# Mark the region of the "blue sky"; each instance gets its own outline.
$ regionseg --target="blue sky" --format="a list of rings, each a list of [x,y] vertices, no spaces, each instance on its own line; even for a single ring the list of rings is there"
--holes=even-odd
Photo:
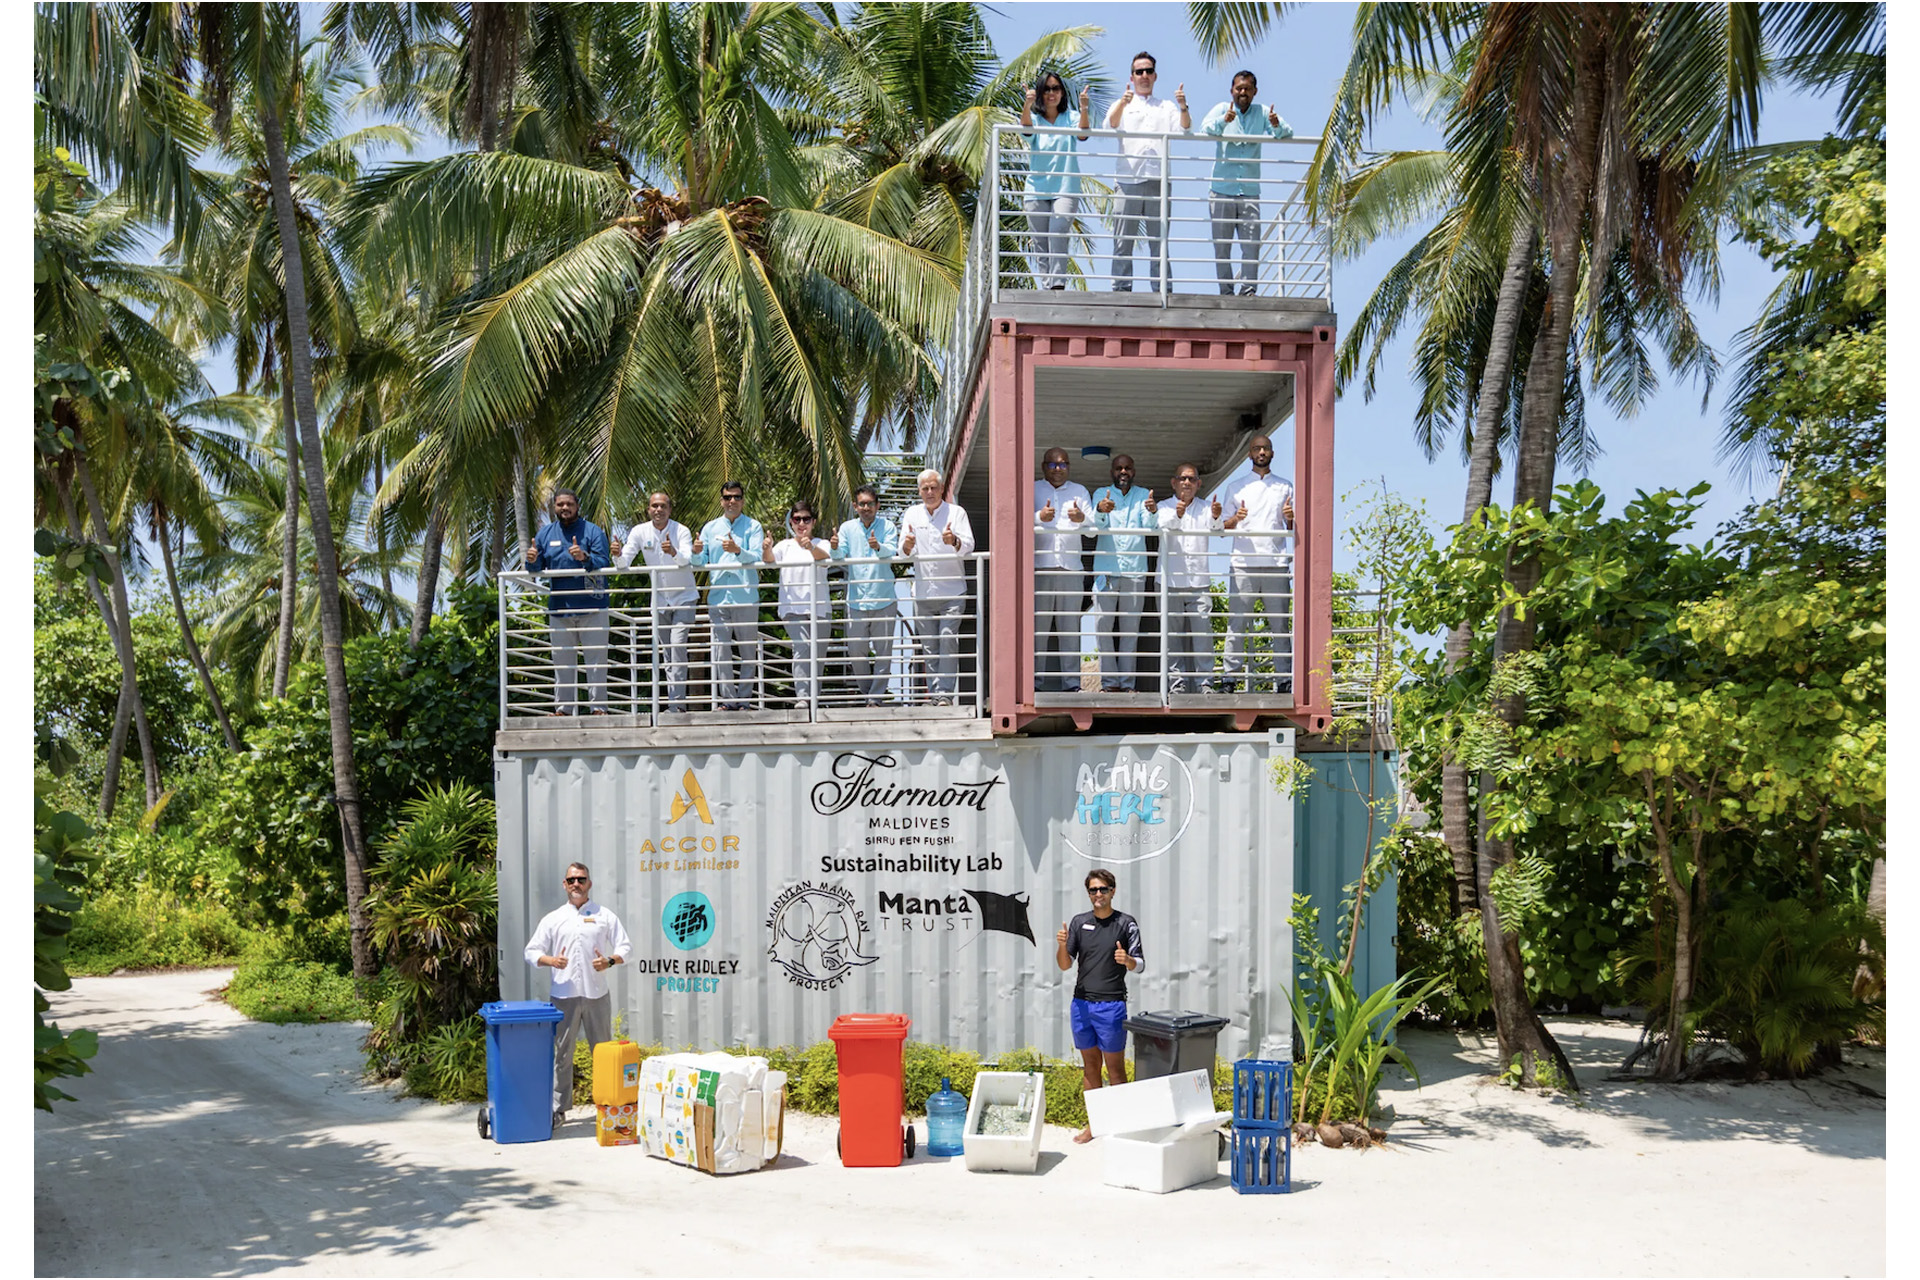
[[[1309,3],[1291,11],[1260,46],[1228,67],[1208,68],[1189,32],[1183,5],[1171,3],[1038,3],[989,5],[987,22],[1000,55],[1016,54],[1046,31],[1086,24],[1104,28],[1094,47],[1110,84],[1123,84],[1130,55],[1143,48],[1156,54],[1164,93],[1184,81],[1195,120],[1224,97],[1231,71],[1245,65],[1258,75],[1262,93],[1302,136],[1319,134],[1348,52],[1355,4]],[[1604,452],[1586,472],[1618,511],[1638,489],[1686,488],[1703,479],[1712,484],[1694,534],[1701,539],[1771,484],[1768,478],[1749,479],[1715,458],[1724,400],[1717,388],[1703,412],[1701,389],[1690,382],[1675,383],[1662,369],[1662,388],[1634,419],[1621,420],[1590,400],[1589,422]],[[1336,483],[1343,496],[1367,480],[1383,480],[1387,488],[1409,500],[1422,501],[1436,530],[1460,519],[1466,467],[1454,449],[1429,462],[1413,437],[1415,399],[1406,378],[1407,343],[1386,357],[1376,396],[1367,402],[1356,385],[1339,400],[1336,417]],[[1771,270],[1743,245],[1727,244],[1723,251],[1724,278],[1717,302],[1695,299],[1696,320],[1731,372],[1736,333],[1750,322],[1774,285]],[[1765,98],[1761,140],[1772,142],[1820,137],[1831,127],[1832,111],[1828,102],[1781,91]],[[1383,241],[1364,256],[1334,267],[1334,310],[1343,317],[1356,313],[1379,278],[1415,237]],[[1380,150],[1439,146],[1439,134],[1407,109],[1388,119],[1369,143]],[[1336,550],[1336,567],[1350,567],[1353,557],[1342,539]],[[1510,479],[1496,481],[1496,502],[1511,501]],[[1563,463],[1557,477],[1562,483],[1575,477]],[[1338,508],[1344,526],[1348,502]]]

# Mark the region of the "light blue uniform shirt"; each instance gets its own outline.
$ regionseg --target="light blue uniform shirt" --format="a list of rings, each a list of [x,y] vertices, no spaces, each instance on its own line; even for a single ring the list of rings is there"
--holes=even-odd
[[[1144,510],[1150,492],[1147,488],[1136,485],[1124,493],[1115,486],[1104,487],[1093,492],[1095,527],[1099,529],[1144,529],[1157,527],[1157,515]],[[1146,540],[1141,534],[1102,533],[1097,540],[1094,562],[1094,574],[1104,576],[1141,576],[1147,572]],[[1106,514],[1099,511],[1099,504],[1108,497],[1114,502],[1114,509]]]
[[[1026,191],[1029,195],[1076,196],[1080,195],[1080,173],[1077,157],[1077,136],[1072,130],[1078,121],[1078,114],[1064,109],[1056,121],[1062,132],[1037,131],[1027,134],[1029,149]],[[1037,115],[1033,118],[1039,131],[1056,127]]]
[[[1222,141],[1216,144],[1216,155],[1209,188],[1215,194],[1245,198],[1259,198],[1261,191],[1258,182],[1262,144],[1256,141]],[[1267,106],[1257,102],[1229,123],[1224,120],[1231,102],[1218,104],[1202,122],[1202,133],[1218,138],[1259,137],[1291,138],[1295,131],[1282,119],[1277,128],[1269,123]]]
[[[700,535],[703,549],[695,561],[708,566],[734,565],[756,566],[762,561],[763,531],[760,523],[743,514],[731,523],[724,517],[716,517],[704,526]],[[758,604],[758,570],[753,567],[734,569],[715,569],[708,576],[709,604]],[[741,549],[737,554],[725,551],[721,545],[730,532]]]
[[[898,555],[899,536],[891,521],[883,516],[876,516],[870,529],[858,516],[848,520],[838,530],[840,545],[832,553],[835,560],[862,559],[872,557],[892,557]],[[856,611],[868,611],[894,604],[897,599],[894,574],[890,565],[866,563],[846,565],[849,606]],[[869,547],[867,542],[870,532],[880,543],[878,551]]]

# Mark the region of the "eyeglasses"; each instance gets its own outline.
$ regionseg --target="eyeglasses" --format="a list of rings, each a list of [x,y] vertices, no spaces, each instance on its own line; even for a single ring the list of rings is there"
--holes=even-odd
[[[1048,470],[1068,467],[1069,463],[1065,460],[1052,460],[1043,462],[1043,468]]]
[[[565,883],[569,885],[578,884],[586,884],[590,883],[589,878],[584,876],[569,876],[565,878]]]
[[[1089,896],[1096,896],[1104,894],[1110,895],[1114,892],[1113,888],[1105,886],[1092,886],[1087,889]]]

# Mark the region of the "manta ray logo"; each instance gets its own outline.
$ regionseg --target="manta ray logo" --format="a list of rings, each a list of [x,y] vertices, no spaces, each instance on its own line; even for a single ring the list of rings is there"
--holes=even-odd
[[[772,904],[766,923],[772,936],[767,956],[785,972],[791,983],[809,990],[831,990],[842,983],[858,967],[874,963],[878,956],[862,952],[862,941],[869,928],[850,893],[841,885],[802,881],[783,891]]]
[[[712,826],[714,822],[708,801],[693,771],[690,767],[683,776],[682,789],[674,795],[670,812],[669,825],[678,821],[690,811],[697,814],[701,822]]]
[[[1023,893],[1010,895],[981,890],[963,890],[979,905],[981,926],[984,930],[1004,932],[1026,938],[1030,944],[1037,944],[1031,928],[1029,916],[1030,895]]]

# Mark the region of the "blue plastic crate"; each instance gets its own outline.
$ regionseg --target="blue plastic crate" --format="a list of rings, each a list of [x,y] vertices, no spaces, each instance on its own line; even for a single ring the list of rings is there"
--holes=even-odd
[[[1289,1193],[1291,1189],[1291,1126],[1241,1128],[1236,1121],[1231,1150],[1231,1184],[1236,1192],[1242,1194],[1266,1194]]]
[[[1235,1128],[1260,1127],[1289,1127],[1292,1117],[1291,1086],[1292,1066],[1291,1062],[1247,1059],[1236,1062],[1234,1068],[1233,1113]]]

